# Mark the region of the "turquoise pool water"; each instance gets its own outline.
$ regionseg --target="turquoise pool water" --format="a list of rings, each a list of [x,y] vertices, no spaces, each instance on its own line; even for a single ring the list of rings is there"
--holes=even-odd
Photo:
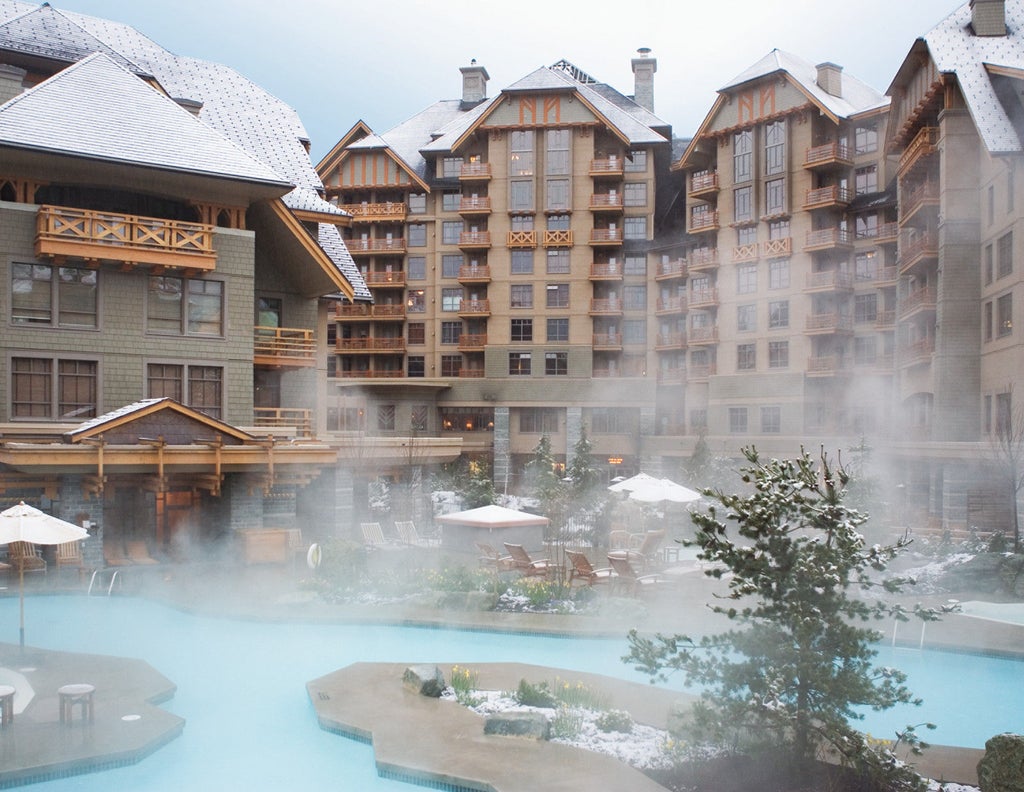
[[[436,662],[442,665],[515,661],[639,679],[619,658],[626,652],[626,641],[562,638],[384,626],[266,624],[190,615],[141,599],[57,597],[33,597],[26,605],[26,631],[29,644],[51,649],[143,658],[179,686],[176,696],[163,707],[187,719],[183,735],[135,766],[30,786],[34,790],[144,790],[148,792],[210,789],[231,790],[297,789],[408,790],[414,787],[376,777],[371,747],[320,730],[305,691],[305,682],[357,661]],[[872,713],[859,726],[876,736],[887,736],[907,722],[935,721],[941,728],[924,736],[936,743],[981,747],[991,734],[1024,729],[1024,686],[1019,685],[1021,664],[1004,659],[883,647],[877,663],[899,667],[910,673],[910,688],[927,703],[906,712]],[[5,641],[17,640],[17,599],[0,600],[0,629]],[[266,692],[257,699],[250,695],[255,688]]]

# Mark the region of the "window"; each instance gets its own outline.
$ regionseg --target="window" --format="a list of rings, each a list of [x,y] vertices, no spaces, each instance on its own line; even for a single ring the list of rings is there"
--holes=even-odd
[[[150,363],[147,367],[147,390],[150,398],[170,397],[180,401],[183,392],[188,392],[185,401],[191,407],[215,418],[222,418],[223,368],[214,366]]]
[[[442,277],[449,278],[457,278],[461,267],[463,263],[463,255],[453,255],[449,254],[442,256]]]
[[[555,408],[541,408],[519,408],[519,428],[521,433],[532,434],[556,434],[559,430],[559,411]]]
[[[858,126],[855,129],[854,141],[855,139],[855,154],[859,155],[873,152],[877,150],[878,146],[878,133],[875,124]]]
[[[570,208],[570,183],[569,179],[546,179],[546,210],[564,211]]]
[[[877,169],[876,164],[855,169],[855,195],[863,195],[878,192]]]
[[[752,187],[745,186],[734,189],[734,220],[738,222],[750,221],[753,217],[753,210],[751,201],[752,191]],[[754,231],[756,237],[756,230],[749,229]],[[745,231],[746,229],[740,229]]]
[[[646,332],[647,324],[646,320],[625,320],[623,323],[623,343],[629,345],[646,344]]]
[[[1009,392],[995,394],[995,416],[996,424],[995,428],[998,436],[1003,437],[1008,433],[1013,431],[1012,418],[1012,394]]]
[[[766,125],[764,130],[765,156],[765,175],[772,175],[784,173],[785,169],[785,122],[780,120]]]
[[[447,191],[442,193],[442,210],[448,212],[459,211],[462,196],[460,192],[454,191]]]
[[[442,288],[442,311],[459,311],[463,297],[463,290],[460,288]]]
[[[623,200],[624,206],[631,207],[643,207],[647,205],[647,184],[644,182],[628,182],[623,185]]]
[[[756,330],[756,304],[745,304],[737,306],[737,332],[751,332]]]
[[[984,249],[984,281],[986,285],[991,284],[994,279],[994,253],[992,244],[987,244]]]
[[[628,434],[631,430],[632,426],[635,422],[631,419],[634,414],[626,408],[591,408],[590,413],[591,433],[596,434]]]
[[[462,359],[461,355],[441,355],[441,377],[459,377],[462,364]]]
[[[623,239],[630,240],[645,240],[647,237],[647,217],[626,217],[623,221]]]
[[[870,282],[876,280],[878,273],[878,261],[876,253],[872,251],[856,254],[854,260],[854,276],[856,281],[861,282]]]
[[[857,365],[874,365],[877,359],[877,346],[875,337],[871,336],[865,337],[856,337],[854,340],[854,363]]]
[[[511,321],[510,334],[511,341],[516,342],[524,342],[533,340],[533,319],[514,319],[509,320]]]
[[[789,288],[790,282],[790,268],[788,259],[769,261],[768,271],[769,277],[768,289],[772,290]]]
[[[547,327],[546,338],[547,342],[567,342],[569,339],[569,318],[549,318],[547,321]]]
[[[627,255],[624,259],[623,272],[627,275],[646,275],[647,271],[647,260],[645,256]]]
[[[787,328],[789,325],[789,300],[769,301],[769,329],[774,329]]]
[[[531,352],[509,352],[509,376],[529,376],[531,373]]]
[[[425,247],[427,243],[426,225],[421,223],[407,224],[406,231],[407,247]]]
[[[571,217],[567,214],[552,214],[547,216],[546,221],[546,230],[553,231],[570,230],[571,226]]]
[[[568,371],[568,352],[560,351],[562,352],[545,352],[545,374],[549,376],[567,375]]]
[[[442,243],[449,245],[456,245],[460,242],[460,237],[464,229],[464,225],[462,221],[446,221],[442,223]]]
[[[526,180],[521,179],[510,181],[509,211],[513,212],[532,211],[534,207],[534,186],[532,180]]]
[[[789,364],[789,350],[788,341],[784,340],[768,341],[768,367],[774,369],[788,368]]]
[[[756,264],[742,264],[737,266],[737,293],[743,294],[756,292],[757,288],[757,269]]]
[[[510,307],[514,309],[517,308],[533,308],[533,289],[532,284],[512,284],[510,287]]]
[[[407,376],[411,378],[421,378],[425,377],[425,356],[409,356],[407,359]]]
[[[463,157],[445,157],[442,162],[442,178],[456,178],[460,176]]]
[[[729,425],[729,432],[734,434],[747,433],[747,407],[731,407],[728,409]]]
[[[983,321],[984,339],[986,341],[991,341],[993,337],[993,303],[990,301],[984,303],[984,317]]]
[[[646,172],[647,168],[647,151],[642,149],[638,150],[635,149],[630,151],[624,164],[624,168],[625,172]]]
[[[365,414],[363,409],[355,407],[347,407],[343,408],[335,407],[329,407],[327,413],[327,431],[364,431],[364,420]]]
[[[523,176],[534,176],[534,130],[513,130],[510,134],[510,160],[509,173],[510,177]]]
[[[533,250],[527,249],[515,249],[511,251],[510,273],[514,275],[519,274],[532,274],[534,265],[534,254]]]
[[[492,408],[469,407],[442,407],[440,411],[441,426],[444,431],[493,431],[494,421],[494,412]]]
[[[551,308],[565,308],[569,306],[569,285],[565,283],[547,284],[546,291],[546,307]]]
[[[418,313],[425,312],[425,290],[411,290],[407,292],[406,307],[408,313]]]
[[[11,321],[15,324],[49,325],[62,327],[93,328],[97,326],[97,297],[98,271],[69,267],[52,267],[47,265],[14,263],[12,267],[12,278]]]
[[[426,213],[427,201],[427,197],[425,193],[410,193],[408,197],[408,206],[410,214],[422,214]]]
[[[410,256],[407,260],[407,276],[409,280],[424,280],[426,276],[426,258],[421,256]]]
[[[223,334],[223,283],[218,281],[192,280],[162,276],[150,276],[148,283],[147,310],[147,330],[157,333],[219,336]],[[187,294],[187,300],[182,299],[183,294]]]
[[[547,263],[546,270],[548,274],[566,274],[570,272],[570,250],[567,248],[551,248],[546,251],[546,255]]]
[[[396,409],[394,404],[382,404],[377,406],[377,429],[381,431],[395,431],[395,421]]]
[[[530,231],[534,230],[534,217],[531,215],[515,215],[511,217],[511,231]]]
[[[462,321],[441,321],[441,344],[458,344],[462,331]]]
[[[81,420],[94,417],[97,413],[98,365],[96,361],[88,360],[13,357],[11,361],[11,418],[16,419],[32,419]]]
[[[776,215],[785,213],[786,209],[785,190],[785,178],[771,179],[765,183],[765,215],[768,216]]]
[[[855,236],[859,239],[874,238],[878,236],[879,218],[877,214],[872,213],[855,216]]]
[[[877,295],[873,293],[869,294],[861,294],[855,295],[854,302],[854,321],[857,323],[872,323],[876,321],[877,317]]]
[[[1006,201],[1007,205],[1007,213],[1012,214],[1015,209],[1015,179],[1013,170],[1008,170],[1006,174],[1007,178],[1006,184],[1007,186],[1007,197]]]
[[[571,173],[570,147],[571,143],[571,131],[567,129],[551,129],[546,131],[546,157],[545,170],[547,175],[566,175]]]
[[[425,343],[425,324],[422,322],[410,322],[407,327],[407,342],[412,345],[421,345]]]
[[[737,344],[737,370],[744,371],[756,370],[756,344],[753,343]]]
[[[623,307],[627,310],[639,310],[643,311],[647,309],[647,295],[646,286],[642,285],[627,285],[623,287]]]
[[[422,432],[427,430],[428,426],[429,409],[428,405],[422,404],[416,404],[411,407],[410,424],[410,430],[417,432]]]
[[[1013,270],[1012,251],[1012,231],[1000,237],[996,243],[996,277],[1001,278],[1011,274]]]
[[[740,183],[752,180],[752,156],[753,138],[750,129],[734,133],[733,140],[733,182]]]
[[[1008,293],[999,297],[996,301],[996,336],[999,338],[1007,336],[1012,333],[1013,325],[1012,293]]]
[[[707,410],[703,408],[699,409],[691,409],[690,412],[690,420],[689,418],[691,432],[700,432],[707,429]]]

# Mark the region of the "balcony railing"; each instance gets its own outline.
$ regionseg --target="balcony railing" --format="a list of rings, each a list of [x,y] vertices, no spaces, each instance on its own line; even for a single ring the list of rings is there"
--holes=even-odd
[[[688,341],[690,345],[718,344],[718,328],[715,326],[705,326],[703,327],[690,328],[688,335]]]
[[[489,265],[464,265],[459,268],[458,279],[461,282],[470,283],[474,282],[478,283],[491,281],[491,271]]]
[[[907,367],[926,363],[930,363],[934,350],[934,338],[925,338],[900,348],[899,353],[899,362],[902,367]]]
[[[363,337],[361,338],[339,338],[336,343],[336,349],[340,352],[400,352],[405,350],[405,339],[401,337]]]
[[[259,427],[271,427],[275,428],[294,427],[298,437],[309,438],[314,436],[312,422],[312,410],[296,408],[278,408],[256,407],[254,411],[254,424]]]
[[[734,262],[745,262],[758,260],[758,244],[754,242],[749,244],[737,245],[733,247],[732,257]]]
[[[761,243],[761,252],[763,258],[770,259],[790,257],[792,251],[792,237],[782,237],[784,238],[771,239]]]
[[[489,300],[485,299],[462,300],[459,306],[458,311],[459,315],[490,315],[490,309]]]
[[[937,206],[940,202],[940,189],[937,181],[930,179],[915,184],[904,190],[900,198],[900,222],[904,223],[911,219],[921,209],[926,206]]]
[[[591,300],[589,314],[621,314],[623,311],[623,305],[621,300],[609,298],[599,298]]]
[[[909,169],[921,158],[936,152],[939,138],[939,127],[925,127],[921,128],[902,153],[898,165],[898,173],[902,174]]]
[[[547,248],[552,247],[569,247],[573,246],[573,231],[566,229],[561,230],[545,230],[543,238],[543,247]]]
[[[681,332],[674,332],[672,333],[658,333],[656,340],[656,349],[661,350],[671,350],[684,349],[687,344],[687,337],[685,333]]]
[[[623,268],[621,264],[617,262],[613,263],[609,262],[596,262],[591,264],[590,275],[590,280],[621,280],[623,276]]]
[[[810,291],[828,291],[849,290],[853,289],[853,278],[850,273],[839,270],[828,270],[807,274],[805,290]]]
[[[378,253],[404,254],[406,250],[406,243],[403,237],[383,238],[367,238],[349,239],[345,240],[346,247],[352,255],[366,255]]]
[[[693,232],[717,230],[719,226],[719,214],[717,210],[690,213],[690,230]]]
[[[362,273],[365,283],[371,287],[401,287],[405,285],[406,281],[405,272],[401,270],[389,270],[377,271],[369,270]]]
[[[622,344],[622,334],[617,332],[608,332],[606,333],[594,333],[592,339],[592,344],[595,349],[614,349],[621,348]]]
[[[913,291],[902,300],[900,306],[900,318],[904,319],[915,313],[922,311],[935,310],[936,306],[936,291],[934,288],[926,287]]]
[[[507,247],[512,248],[535,248],[537,245],[537,232],[534,230],[518,230],[516,231],[509,231],[507,237]]]
[[[881,330],[895,328],[896,318],[896,312],[893,310],[883,310],[877,312],[874,324],[876,329]]]
[[[841,362],[841,358],[837,355],[812,356],[808,360],[806,372],[808,376],[834,376],[840,373],[842,369]]]
[[[835,185],[808,190],[806,196],[803,208],[809,209],[849,205],[852,199],[852,194],[848,188]]]
[[[343,379],[363,379],[392,378],[404,378],[405,374],[403,370],[399,369],[357,369],[355,370],[345,370],[337,371],[334,376]]]
[[[663,261],[659,262],[655,276],[657,280],[687,277],[688,271],[687,262],[683,259],[675,259],[677,260]]]
[[[315,365],[315,338],[314,331],[309,329],[256,326],[254,330],[254,364],[261,365],[301,367],[310,367]]]
[[[806,317],[806,332],[811,333],[844,333],[853,332],[853,319],[850,315],[833,312],[820,314],[813,314]]]
[[[859,228],[855,233],[855,237],[859,240],[866,239],[873,239],[877,242],[891,242],[896,240],[898,236],[898,224],[894,222],[890,222],[871,227]]]
[[[210,271],[216,268],[216,254],[213,248],[214,226],[157,218],[44,205],[38,209],[35,252],[38,257],[61,257],[115,261],[124,263],[185,268]]]
[[[719,264],[718,249],[709,247],[696,249],[690,252],[687,256],[686,262],[688,269],[692,272],[705,271],[717,268]]]
[[[719,179],[717,171],[710,171],[706,170],[693,173],[690,186],[689,194],[695,196],[705,194],[719,190]]]
[[[489,231],[471,231],[460,233],[458,245],[463,248],[489,248],[491,245],[491,239]]]
[[[853,241],[851,232],[847,229],[835,227],[815,230],[807,232],[805,250],[820,250],[839,247],[847,247],[852,246]]]
[[[938,235],[933,230],[907,239],[901,243],[899,250],[899,269],[901,273],[905,273],[924,260],[938,258]]]
[[[334,315],[336,319],[349,321],[361,319],[393,319],[400,320],[406,317],[406,307],[404,303],[398,303],[388,304],[384,303],[369,305],[362,303],[356,304],[340,304],[335,307]]]
[[[595,193],[591,195],[589,207],[591,211],[619,211],[623,209],[623,198],[622,194],[616,193]]]
[[[482,367],[463,367],[459,369],[458,376],[461,378],[481,378],[485,377],[485,369]]]
[[[718,288],[709,288],[691,291],[688,300],[688,306],[691,308],[699,308],[717,306],[719,301]]]
[[[621,244],[623,237],[622,229],[618,228],[596,228],[591,230],[590,241],[590,245],[616,245]]]
[[[489,196],[461,196],[458,210],[460,214],[486,214],[491,212],[491,200]]]
[[[406,203],[400,202],[364,203],[339,205],[339,208],[351,214],[354,222],[404,222],[408,212]]]
[[[717,365],[714,363],[706,364],[692,364],[688,366],[686,372],[688,381],[694,381],[707,380],[709,377],[717,374]],[[692,340],[692,332],[691,334],[691,342]]]
[[[484,349],[487,344],[487,334],[462,334],[459,336],[458,347],[460,351],[479,351]]]
[[[853,162],[851,152],[848,145],[836,143],[829,143],[809,148],[806,153],[804,163],[804,168],[813,168],[827,166],[851,166]]]
[[[492,173],[490,163],[482,162],[462,163],[460,170],[459,177],[462,180],[490,180]]]
[[[656,312],[660,314],[663,313],[681,313],[687,311],[688,303],[686,295],[675,295],[668,297],[659,297],[656,304]]]
[[[596,176],[621,175],[624,173],[624,160],[619,157],[602,158],[592,159],[590,165],[590,176]]]

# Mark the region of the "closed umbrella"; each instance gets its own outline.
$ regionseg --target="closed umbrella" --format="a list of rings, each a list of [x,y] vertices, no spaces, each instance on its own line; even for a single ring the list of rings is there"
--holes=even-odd
[[[78,526],[48,514],[21,502],[17,505],[0,512],[0,545],[8,545],[13,542],[21,541],[39,545],[55,545],[84,539],[89,535],[86,530]],[[24,564],[19,569],[20,623],[20,646],[24,648]]]

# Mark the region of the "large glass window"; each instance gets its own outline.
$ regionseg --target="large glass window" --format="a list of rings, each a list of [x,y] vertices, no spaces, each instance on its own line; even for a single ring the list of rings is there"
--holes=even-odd
[[[458,278],[460,270],[463,263],[463,256],[459,254],[454,255],[448,254],[442,256],[442,277],[449,278]]]
[[[871,365],[875,364],[877,357],[877,346],[875,336],[854,337],[854,362],[858,365]]]
[[[623,306],[625,310],[639,310],[643,311],[647,309],[647,290],[645,285],[627,285],[623,287]]]
[[[787,328],[789,325],[789,300],[769,301],[769,329],[776,329]]]
[[[753,209],[751,200],[752,192],[752,188],[748,185],[734,189],[734,220],[738,222],[750,221],[753,217]],[[757,230],[754,230],[755,235]]]
[[[646,256],[640,255],[626,255],[624,259],[623,272],[627,275],[646,275],[647,271],[647,261]]]
[[[410,355],[407,359],[407,376],[413,378],[420,378],[425,377],[425,357],[420,355]]]
[[[647,237],[647,217],[626,217],[623,221],[623,239],[630,240],[645,240]]]
[[[624,164],[624,170],[627,172],[646,172],[647,168],[647,151],[642,149],[635,149],[630,151]]]
[[[737,293],[743,294],[756,292],[757,288],[757,268],[756,264],[742,264],[737,266]]]
[[[728,407],[729,425],[729,432],[735,434],[747,433],[747,407]]]
[[[566,274],[570,272],[570,250],[567,248],[551,248],[546,251],[547,265],[546,270],[548,274]]]
[[[512,130],[510,134],[510,164],[509,173],[510,177],[525,176],[533,176],[535,171],[534,160],[534,130]]]
[[[859,155],[873,152],[877,150],[878,146],[878,132],[875,124],[867,124],[855,127],[855,154]]]
[[[773,260],[769,262],[769,279],[768,288],[771,290],[788,288],[790,284],[790,263],[788,259]]]
[[[409,280],[423,280],[426,276],[426,258],[422,256],[410,256],[407,260],[407,276]]]
[[[566,316],[562,318],[551,318],[547,319],[547,329],[546,338],[547,342],[567,342],[569,339],[569,320]]]
[[[644,182],[628,182],[623,185],[623,201],[625,206],[630,207],[643,207],[647,205],[647,184]]]
[[[756,330],[756,304],[745,304],[737,306],[737,332],[752,332]]]
[[[509,376],[529,376],[531,373],[531,361],[532,357],[530,352],[509,352]]]
[[[550,211],[563,211],[570,208],[570,179],[550,178],[546,180],[546,209]]]
[[[533,288],[532,284],[512,284],[510,287],[510,307],[514,309],[517,308],[533,308]]]
[[[460,242],[460,237],[464,229],[464,225],[462,221],[446,221],[442,223],[442,244],[456,245]]]
[[[754,370],[756,367],[756,344],[753,343],[737,344],[737,370],[743,371]]]
[[[571,217],[567,214],[553,214],[546,217],[546,230],[553,231],[570,230],[571,226]]]
[[[878,270],[878,260],[875,251],[869,251],[856,254],[854,260],[854,274],[855,280],[862,282],[868,282],[873,281],[877,278]]]
[[[11,361],[11,418],[16,419],[50,419],[76,421],[93,417],[97,414],[98,364],[92,360],[14,357]]]
[[[448,212],[454,212],[459,210],[462,196],[460,192],[456,191],[447,191],[442,193],[442,210]]]
[[[785,178],[770,179],[765,184],[765,215],[769,216],[781,214],[785,213],[786,209],[785,190]]]
[[[551,129],[546,131],[546,157],[545,170],[547,175],[567,175],[571,173],[570,147],[571,143],[571,129]]]
[[[555,408],[547,408],[536,407],[532,408],[519,408],[519,429],[522,434],[556,434],[559,430],[559,410]]]
[[[997,265],[996,272],[997,278],[1001,278],[1012,273],[1013,269],[1012,250],[1012,231],[1000,237],[997,241],[996,246],[996,259]]]
[[[569,285],[566,283],[558,283],[556,284],[547,284],[546,291],[546,307],[551,308],[564,308],[569,306]]]
[[[877,169],[876,164],[855,169],[855,191],[856,195],[863,195],[878,192]]]
[[[509,211],[514,212],[527,212],[534,210],[534,186],[532,180],[520,179],[510,180]]]
[[[406,230],[406,239],[408,247],[425,247],[427,242],[426,225],[421,223],[412,223],[407,225]]]
[[[877,294],[873,293],[855,295],[854,302],[854,321],[857,323],[874,323],[877,318]]]
[[[563,376],[568,374],[568,353],[564,351],[556,352],[545,352],[545,374],[549,376]]]
[[[406,305],[407,313],[420,313],[425,312],[425,290],[409,290],[407,293]]]
[[[623,343],[629,345],[637,345],[646,343],[646,334],[647,324],[646,320],[631,320],[623,320]]]
[[[629,434],[635,424],[635,412],[625,408],[618,408],[609,407],[605,408],[590,408],[590,428],[592,434]]]
[[[510,320],[510,337],[512,342],[528,342],[533,340],[533,320],[520,318],[518,319],[514,318]]]
[[[85,328],[97,327],[97,299],[98,271],[71,267],[56,267],[40,264],[13,263],[12,271],[11,321],[15,324]]]
[[[148,280],[147,311],[147,330],[156,333],[221,336],[223,332],[223,283],[219,281],[195,280],[163,276],[150,276]]]
[[[512,249],[510,259],[510,271],[512,275],[521,274],[532,274],[534,267],[534,251],[530,249]]]
[[[779,433],[781,430],[781,408],[778,406],[763,406],[760,408],[761,416],[761,433]]]
[[[441,377],[456,377],[460,376],[462,361],[462,355],[441,355]]]
[[[221,418],[223,410],[223,368],[216,366],[205,366],[189,365],[187,374],[188,384],[188,402],[189,406],[214,418]]]
[[[422,322],[410,322],[407,326],[407,343],[411,345],[420,345],[425,344],[425,324]]]
[[[776,341],[769,341],[768,348],[769,357],[768,362],[769,368],[787,368],[789,364],[789,345],[787,340],[780,340]]]
[[[765,175],[775,175],[785,172],[785,122],[780,120],[766,125],[764,130],[765,164]]]
[[[442,164],[442,178],[458,178],[461,173],[461,169],[463,162],[463,157],[444,157]]]
[[[751,180],[752,176],[752,160],[753,140],[751,130],[743,130],[733,134],[733,181],[739,183]]]
[[[1004,337],[1012,334],[1013,322],[1012,292],[1000,296],[996,301],[996,333],[997,337]]]
[[[457,311],[460,309],[464,291],[460,288],[442,288],[442,311]]]
[[[426,214],[427,197],[425,193],[410,193],[408,197],[408,206],[410,214]]]
[[[494,408],[470,407],[441,407],[440,411],[441,425],[443,431],[493,431],[494,419]]]
[[[462,321],[443,321],[441,324],[441,344],[458,344],[462,331]]]

